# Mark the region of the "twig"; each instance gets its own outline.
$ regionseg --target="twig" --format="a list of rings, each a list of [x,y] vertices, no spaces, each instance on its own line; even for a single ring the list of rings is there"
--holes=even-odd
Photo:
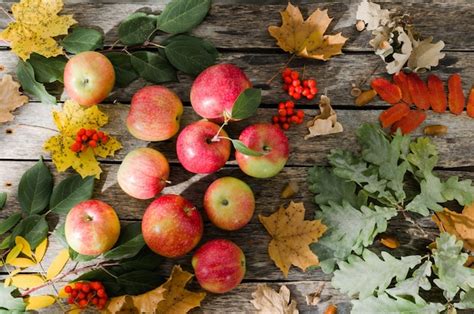
[[[268,86],[276,77],[277,76],[282,72],[290,63],[296,55],[294,54],[292,54],[288,60],[284,65],[284,66],[277,71],[266,83]]]
[[[42,126],[35,125],[23,124],[21,123],[17,125],[21,126],[25,126],[34,128],[38,128],[48,130],[55,131],[53,132],[57,132],[59,131],[55,129]]]
[[[427,232],[417,223],[414,221],[412,217],[409,217],[405,209],[401,209],[403,210],[400,210],[406,221],[407,221],[414,225],[422,234],[425,238],[429,238],[429,236]]]

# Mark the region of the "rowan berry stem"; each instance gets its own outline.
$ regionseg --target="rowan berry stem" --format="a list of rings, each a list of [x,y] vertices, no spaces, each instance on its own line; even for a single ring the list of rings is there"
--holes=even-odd
[[[266,83],[268,85],[288,66],[293,59],[296,55],[294,54],[292,54],[288,60],[281,68],[281,69],[276,72]]]

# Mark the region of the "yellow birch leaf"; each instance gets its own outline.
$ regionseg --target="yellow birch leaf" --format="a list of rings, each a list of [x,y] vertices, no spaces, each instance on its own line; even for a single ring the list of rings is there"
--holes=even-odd
[[[12,260],[17,258],[21,252],[23,248],[23,245],[21,244],[17,244],[16,246],[12,248],[10,252],[8,254],[6,258],[6,263],[9,264]]]
[[[11,272],[7,278],[6,278],[4,282],[4,286],[7,287],[11,285],[12,279],[11,279],[12,277],[22,271],[20,270],[22,269],[15,269],[15,270]]]
[[[76,23],[71,14],[60,16],[57,14],[62,10],[63,6],[62,0],[22,0],[18,3],[12,5],[12,11],[15,21],[9,23],[7,27],[0,34],[0,40],[5,40],[10,42],[12,51],[22,59],[27,60],[33,51],[46,57],[56,56],[63,53],[63,50],[53,38],[60,35],[66,35],[70,26]]]
[[[325,225],[321,223],[321,220],[304,220],[305,209],[303,203],[297,203],[291,202],[287,208],[281,206],[277,212],[267,217],[259,215],[259,219],[272,238],[268,248],[269,255],[276,265],[283,273],[286,278],[292,264],[305,271],[307,267],[318,265],[319,263],[318,257],[310,250],[309,245],[317,241],[327,229]]]
[[[28,97],[21,94],[19,90],[20,84],[14,81],[11,75],[6,74],[0,81],[0,123],[11,121],[15,118],[11,112],[28,102]]]
[[[33,253],[31,249],[31,247],[27,240],[20,236],[17,236],[16,235],[15,240],[16,245],[17,245],[21,244],[23,247],[21,253],[22,253],[31,258],[33,257]]]
[[[37,247],[35,250],[34,257],[37,263],[40,263],[44,257],[45,254],[47,249],[48,244],[48,240],[46,237]]]
[[[69,250],[67,249],[62,249],[52,262],[47,271],[46,278],[48,280],[50,280],[57,276],[62,270],[67,263],[69,259]]]
[[[26,268],[31,267],[37,264],[36,262],[28,258],[17,257],[16,259],[11,260],[9,264],[12,266],[23,268]]]
[[[26,303],[26,310],[37,310],[50,306],[55,303],[55,299],[53,296],[47,295],[43,295],[41,296],[32,296],[25,299]]]
[[[41,285],[45,283],[44,279],[41,276],[32,274],[17,274],[19,275],[12,276],[11,279],[11,285],[23,289],[28,289],[36,287]]]

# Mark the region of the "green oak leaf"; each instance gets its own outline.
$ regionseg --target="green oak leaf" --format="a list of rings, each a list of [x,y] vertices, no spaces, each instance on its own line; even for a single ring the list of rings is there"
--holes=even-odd
[[[158,17],[158,29],[167,33],[173,34],[184,33],[189,31],[201,23],[207,14],[211,6],[211,0],[172,0]]]
[[[38,82],[43,83],[51,83],[56,81],[63,82],[63,75],[65,66],[67,62],[67,58],[60,56],[47,58],[43,56],[33,52],[27,62],[31,65],[34,71],[35,78]]]
[[[39,83],[35,78],[35,74],[32,65],[29,63],[19,60],[17,65],[16,72],[18,79],[24,91],[38,98],[42,102],[48,104],[56,104],[56,98],[49,94],[46,90],[43,84]]]
[[[405,314],[412,314],[416,313],[421,314],[428,314],[441,313],[445,308],[441,303],[428,303],[424,300],[418,303],[414,303],[401,297],[392,298],[384,293],[377,297],[371,296],[361,300],[353,300],[352,302],[353,306],[351,312],[353,314],[378,314],[382,313]]]
[[[470,287],[466,292],[461,292],[460,297],[460,302],[454,304],[454,306],[458,309],[473,309],[474,307],[474,288]]]
[[[103,33],[98,30],[91,28],[75,27],[70,34],[69,34],[61,41],[61,45],[65,48],[65,50],[71,53],[77,54],[81,52],[88,51],[93,51],[98,49],[102,49],[104,45],[104,37]]]
[[[119,24],[118,30],[119,38],[122,43],[127,46],[132,45],[139,45],[144,43],[148,40],[151,40],[152,35],[156,29],[157,20],[156,16],[147,14],[143,12],[135,12],[130,15]]]
[[[176,71],[168,62],[164,57],[159,54],[146,51],[139,51],[134,53],[130,56],[132,65],[135,70],[140,76],[146,80],[157,84],[166,82],[177,81]]]
[[[21,209],[27,214],[37,214],[42,212],[48,205],[53,188],[53,178],[48,168],[41,159],[32,167],[24,173],[20,181],[18,189],[18,197]]]
[[[419,178],[426,178],[427,175],[431,174],[436,165],[438,161],[438,152],[436,146],[432,143],[430,139],[425,137],[420,137],[410,144],[410,152],[407,157],[408,162],[415,167],[414,174]]]
[[[389,294],[394,297],[402,297],[406,298],[408,296],[412,297],[415,303],[423,303],[424,301],[419,295],[420,288],[428,292],[431,288],[430,280],[428,279],[431,275],[431,270],[432,264],[430,260],[426,261],[414,271],[411,277],[397,283],[395,287],[391,288],[386,291]]]
[[[5,313],[16,313],[25,312],[26,304],[24,300],[21,296],[15,297],[11,294],[16,291],[16,295],[20,295],[17,288],[13,286],[4,287],[4,285],[0,285],[0,311],[6,310]]]

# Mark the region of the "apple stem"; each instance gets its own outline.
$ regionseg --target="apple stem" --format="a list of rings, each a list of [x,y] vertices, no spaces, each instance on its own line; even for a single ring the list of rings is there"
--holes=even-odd
[[[294,54],[292,54],[286,63],[265,83],[268,85],[287,67],[296,55]]]
[[[224,116],[224,121],[222,125],[220,127],[216,134],[211,140],[211,142],[217,142],[224,137],[220,137],[220,134],[224,127],[227,126],[229,121],[230,121],[231,117],[225,111]]]

